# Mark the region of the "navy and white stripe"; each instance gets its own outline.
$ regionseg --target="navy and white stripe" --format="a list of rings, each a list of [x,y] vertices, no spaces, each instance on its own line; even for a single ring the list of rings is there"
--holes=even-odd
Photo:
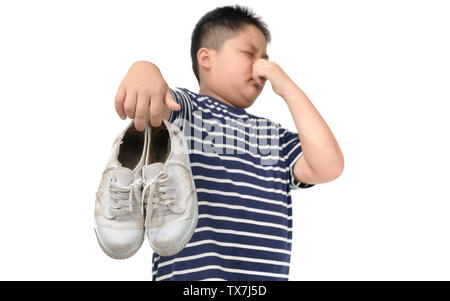
[[[298,135],[267,119],[248,114],[243,108],[232,107],[209,96],[197,94],[184,88],[178,87],[170,90],[181,107],[180,111],[172,111],[169,121],[177,125],[184,133],[188,147],[190,161],[198,198],[199,218],[196,230],[192,238],[183,250],[174,256],[163,257],[153,253],[153,280],[288,280],[290,257],[292,240],[292,212],[290,190],[311,187],[315,184],[300,183],[295,180],[292,168],[302,153]]]

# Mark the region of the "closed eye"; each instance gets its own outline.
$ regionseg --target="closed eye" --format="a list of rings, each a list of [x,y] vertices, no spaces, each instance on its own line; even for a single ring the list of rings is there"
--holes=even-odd
[[[247,54],[248,54],[253,57],[253,54],[248,52],[244,52]]]

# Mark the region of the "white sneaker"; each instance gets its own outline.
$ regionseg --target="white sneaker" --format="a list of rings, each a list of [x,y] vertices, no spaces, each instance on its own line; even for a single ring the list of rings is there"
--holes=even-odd
[[[198,214],[197,194],[190,166],[189,155],[183,151],[187,149],[184,136],[180,129],[164,118],[161,126],[157,128],[152,127],[148,129],[148,141],[146,162],[143,168],[143,186],[142,195],[146,211],[145,226],[148,240],[153,250],[161,256],[171,256],[181,251],[190,240],[197,226]]]
[[[112,153],[104,171],[102,177],[96,196],[95,209],[95,231],[99,244],[104,252],[111,257],[117,259],[125,259],[135,254],[143,243],[144,237],[144,207],[141,202],[142,182],[141,173],[145,158],[147,143],[147,133],[136,131],[133,120],[127,127],[116,139],[112,148]]]

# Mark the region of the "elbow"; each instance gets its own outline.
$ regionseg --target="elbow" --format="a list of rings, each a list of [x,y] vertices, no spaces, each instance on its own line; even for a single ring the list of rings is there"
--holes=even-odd
[[[332,169],[331,167],[332,173],[331,171],[332,179],[332,180],[336,179],[341,176],[344,170],[344,167],[345,163],[342,154],[341,154],[340,158],[337,159],[333,165]]]
[[[329,182],[334,180],[338,178],[342,175],[344,168],[344,162],[343,157],[339,158],[334,158],[333,160],[329,160],[326,164],[322,165],[321,171],[317,170],[316,171],[317,174],[320,175],[321,181],[323,183]]]
[[[330,161],[330,173],[332,177],[332,181],[333,180],[341,176],[344,170],[345,160],[342,152],[339,147],[338,149],[334,154],[334,155]]]

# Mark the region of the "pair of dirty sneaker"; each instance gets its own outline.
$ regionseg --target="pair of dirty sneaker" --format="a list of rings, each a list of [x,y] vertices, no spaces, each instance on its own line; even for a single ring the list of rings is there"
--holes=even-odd
[[[155,252],[162,256],[171,256],[181,251],[191,239],[197,225],[198,213],[197,197],[183,133],[179,128],[164,118],[160,127],[153,127],[148,123],[144,133],[135,129],[133,120],[116,139],[112,148],[112,154],[103,173],[100,185],[96,194],[95,211],[95,231],[99,244],[104,252],[111,257],[117,259],[125,259],[135,254],[142,245],[146,233],[150,245]]]

